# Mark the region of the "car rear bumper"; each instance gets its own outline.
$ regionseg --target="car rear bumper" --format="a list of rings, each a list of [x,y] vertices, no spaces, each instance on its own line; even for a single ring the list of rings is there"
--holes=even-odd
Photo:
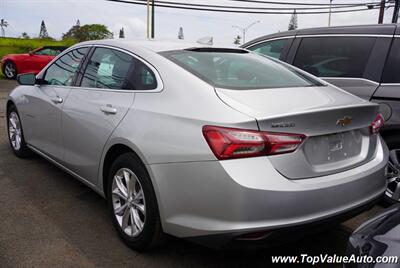
[[[204,240],[208,237],[235,237],[245,234],[304,225],[340,215],[363,206],[380,197],[386,189],[385,171],[388,155],[388,149],[380,137],[375,158],[366,164],[346,171],[331,175],[301,180],[290,180],[278,173],[266,157],[261,157],[223,161],[214,161],[156,164],[148,166],[157,195],[161,219],[164,231],[175,236],[197,240]]]
[[[300,239],[308,235],[311,235],[328,229],[328,228],[341,223],[365,211],[370,209],[382,199],[382,194],[380,196],[350,210],[322,219],[306,223],[284,227],[280,227],[273,229],[265,229],[254,233],[244,232],[236,232],[212,235],[185,238],[188,240],[214,249],[256,249],[279,245]]]

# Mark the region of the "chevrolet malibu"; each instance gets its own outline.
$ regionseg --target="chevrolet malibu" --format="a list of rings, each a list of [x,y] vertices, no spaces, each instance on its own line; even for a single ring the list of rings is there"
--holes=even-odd
[[[65,51],[45,67],[37,76],[26,74],[17,77],[20,85],[10,93],[7,103],[7,120],[10,145],[17,157],[25,157],[36,153],[68,172],[107,199],[112,221],[118,234],[127,245],[136,250],[145,250],[159,244],[167,234],[216,247],[239,243],[253,243],[283,240],[285,236],[295,234],[308,227],[353,214],[369,206],[384,193],[386,187],[385,174],[388,150],[378,133],[383,121],[376,105],[363,100],[284,63],[241,49],[205,47],[201,45],[179,42],[104,40],[81,43]]]

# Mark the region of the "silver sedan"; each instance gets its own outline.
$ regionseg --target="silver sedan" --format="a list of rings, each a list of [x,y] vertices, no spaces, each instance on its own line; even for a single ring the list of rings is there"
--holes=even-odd
[[[383,194],[386,186],[385,169],[388,158],[387,148],[378,133],[384,121],[378,113],[378,106],[356,97],[284,63],[241,49],[205,47],[200,45],[180,42],[103,40],[80,43],[63,52],[37,75],[25,74],[18,77],[20,85],[10,93],[7,104],[8,131],[11,148],[18,157],[27,157],[35,152],[71,174],[107,199],[113,223],[118,234],[127,245],[138,250],[148,249],[163,241],[166,233],[215,247],[256,240],[268,241],[284,239],[284,234],[297,229],[360,211]]]

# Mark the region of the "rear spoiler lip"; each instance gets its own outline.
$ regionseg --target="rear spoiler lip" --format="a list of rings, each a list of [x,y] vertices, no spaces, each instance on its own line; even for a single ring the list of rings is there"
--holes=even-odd
[[[296,112],[290,113],[286,113],[277,115],[262,117],[257,117],[257,120],[266,120],[290,116],[306,114],[318,112],[327,111],[337,110],[351,108],[370,107],[374,107],[378,109],[379,105],[375,103],[366,103],[364,104],[357,104],[338,106],[334,106],[326,108],[324,107],[313,109]]]
[[[190,48],[183,49],[184,51],[201,52],[210,52],[229,53],[233,53],[246,54],[250,53],[249,51],[244,49],[238,48],[225,48],[207,47],[194,47]]]
[[[224,103],[230,107],[248,116],[257,120],[267,120],[285,117],[290,116],[306,114],[317,112],[327,111],[331,111],[341,109],[368,107],[374,107],[378,112],[379,104],[367,101],[364,100],[356,96],[352,95],[358,99],[358,103],[354,103],[347,105],[339,105],[328,107],[320,107],[312,109],[302,110],[294,112],[286,113],[282,113],[264,116],[257,116],[248,112],[244,111],[238,107],[235,107],[230,103],[225,100],[219,95],[224,92],[219,92],[219,89],[223,91],[228,89],[218,87],[214,87],[214,90],[219,99]],[[246,106],[246,105],[239,102],[236,103],[241,106],[241,105]],[[347,94],[348,92],[343,91]],[[254,108],[250,108],[251,110]]]

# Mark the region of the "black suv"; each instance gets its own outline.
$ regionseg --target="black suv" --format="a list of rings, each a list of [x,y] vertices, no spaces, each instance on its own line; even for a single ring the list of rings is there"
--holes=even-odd
[[[386,122],[381,134],[384,138],[390,150],[390,154],[388,170],[388,186],[385,197],[389,202],[400,202],[400,166],[399,162],[400,158],[400,24],[349,26],[306,29],[277,33],[261,37],[246,43],[242,47],[286,62],[302,69],[360,97],[380,104],[380,110]]]

